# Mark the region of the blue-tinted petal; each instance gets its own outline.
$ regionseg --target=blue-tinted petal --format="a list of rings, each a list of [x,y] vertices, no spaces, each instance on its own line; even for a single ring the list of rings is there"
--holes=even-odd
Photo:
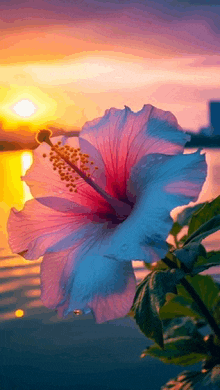
[[[205,180],[207,167],[205,161],[205,156],[197,152],[192,154],[172,156],[167,156],[149,169],[149,165],[141,165],[132,178],[134,182],[130,184],[130,188],[133,184],[133,191],[137,190],[136,203],[131,213],[127,219],[116,228],[111,236],[111,245],[106,242],[105,256],[123,261],[138,260],[143,260],[148,262],[152,262],[165,255],[168,248],[165,241],[171,228],[173,222],[169,214],[173,208],[186,204],[190,201],[195,201],[198,197]]]
[[[108,259],[101,256],[90,256],[89,253],[77,268],[70,290],[70,299],[68,308],[65,313],[67,313],[75,309],[83,309],[90,308],[93,310],[96,320],[98,323],[124,316],[128,313],[132,305],[134,297],[136,283],[131,263],[124,262],[124,263]]]

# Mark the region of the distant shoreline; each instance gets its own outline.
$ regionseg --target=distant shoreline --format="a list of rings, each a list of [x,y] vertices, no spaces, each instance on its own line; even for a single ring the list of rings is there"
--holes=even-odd
[[[4,152],[11,151],[34,150],[39,145],[35,139],[34,137],[34,139],[30,141],[30,137],[28,142],[26,141],[25,143],[24,139],[25,139],[23,136],[23,142],[21,136],[21,140],[15,139],[8,141],[10,140],[0,140],[0,151]],[[80,130],[68,131],[64,131],[63,129],[59,129],[51,128],[53,132],[53,136],[65,135],[78,137],[80,133]],[[18,136],[18,134],[15,135]]]
[[[212,136],[205,136],[198,134],[186,133],[191,136],[191,140],[190,141],[186,143],[185,148],[193,148],[197,147],[210,148],[220,148],[220,135]],[[34,150],[38,145],[38,144],[35,140],[31,142],[5,141],[1,141],[0,139],[0,151],[6,152],[9,151],[30,150]],[[61,133],[64,135],[79,137],[80,131],[67,131]],[[62,134],[58,134],[54,133],[54,137]]]

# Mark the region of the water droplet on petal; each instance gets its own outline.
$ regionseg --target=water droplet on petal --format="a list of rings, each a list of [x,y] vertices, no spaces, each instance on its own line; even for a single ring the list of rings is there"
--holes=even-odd
[[[77,310],[79,309],[75,310],[74,309],[73,313],[78,316],[78,315],[82,315],[83,314],[82,310]]]

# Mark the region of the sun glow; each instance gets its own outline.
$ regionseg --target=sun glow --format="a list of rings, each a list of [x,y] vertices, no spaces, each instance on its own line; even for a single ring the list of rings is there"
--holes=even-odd
[[[11,85],[10,90],[6,88],[0,89],[0,97],[1,101],[0,110],[0,120],[4,129],[11,131],[12,127],[19,130],[19,127],[24,126],[28,126],[29,130],[33,131],[49,122],[53,123],[53,122],[57,117],[57,102],[50,96],[39,88],[34,86],[28,87],[22,87],[15,85]],[[60,115],[64,114],[61,109]]]
[[[37,109],[37,108],[30,100],[24,99],[20,101],[13,106],[13,109],[16,113],[17,114],[22,117],[29,117],[33,115]]]

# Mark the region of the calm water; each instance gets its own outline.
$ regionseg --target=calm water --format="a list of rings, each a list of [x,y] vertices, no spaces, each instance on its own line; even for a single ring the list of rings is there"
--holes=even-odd
[[[5,321],[11,319],[17,319],[22,316],[31,316],[43,312],[50,312],[53,318],[55,313],[43,307],[40,298],[40,265],[42,258],[35,261],[27,261],[16,255],[12,254],[7,242],[6,224],[11,206],[21,209],[25,201],[32,198],[31,197],[28,187],[20,180],[20,176],[23,175],[32,162],[32,157],[31,153],[27,151],[21,152],[8,152],[0,154],[0,171],[1,179],[0,202],[0,321]],[[206,151],[208,167],[208,176],[202,192],[199,198],[198,202],[210,200],[220,195],[220,150],[216,149]],[[220,250],[220,234],[216,233],[204,241],[207,250]],[[142,262],[134,262],[135,274],[138,282],[148,273],[143,267]],[[220,267],[214,267],[204,273],[210,274],[220,281]],[[193,152],[189,150],[185,153]]]

